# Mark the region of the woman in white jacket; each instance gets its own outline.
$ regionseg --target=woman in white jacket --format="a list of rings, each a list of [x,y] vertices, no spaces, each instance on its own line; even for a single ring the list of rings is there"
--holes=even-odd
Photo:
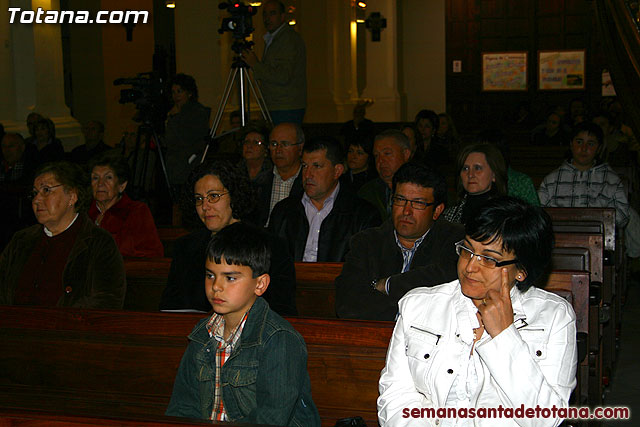
[[[562,298],[532,286],[549,262],[553,245],[553,234],[550,217],[540,208],[533,207],[515,198],[503,197],[490,200],[466,223],[466,238],[455,245],[458,253],[458,280],[435,287],[414,289],[399,301],[400,311],[379,383],[378,415],[381,426],[533,426],[558,425],[562,420],[554,409],[567,408],[570,394],[576,384],[577,355],[575,314],[571,306]]]

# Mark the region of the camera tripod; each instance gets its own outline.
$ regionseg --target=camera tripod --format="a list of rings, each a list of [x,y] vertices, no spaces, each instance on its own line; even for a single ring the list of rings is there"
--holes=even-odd
[[[175,201],[172,187],[170,183],[159,137],[151,120],[144,120],[138,127],[136,137],[136,142],[133,154],[133,164],[131,168],[131,180],[134,192],[146,193],[151,183],[149,182],[153,177],[154,165],[149,166],[150,160],[151,140],[155,141],[157,157],[159,160],[164,177],[169,192],[170,200]],[[144,145],[144,151],[140,153],[141,141]],[[143,155],[141,160],[138,159],[139,154]]]
[[[227,103],[237,77],[238,77],[238,84],[241,118],[242,126],[245,126],[249,118],[249,106],[250,96],[252,93],[260,109],[264,120],[269,123],[273,123],[265,101],[260,89],[253,75],[248,72],[249,66],[240,56],[241,51],[248,46],[247,41],[235,41],[232,46],[232,50],[237,53],[234,57],[224,90],[222,99],[219,106],[212,126],[210,132],[210,140],[205,149],[202,157],[200,163],[203,163],[205,159],[212,142],[219,138],[238,131],[240,127],[216,136],[215,134],[220,123]],[[247,82],[251,92],[247,91],[246,84]]]

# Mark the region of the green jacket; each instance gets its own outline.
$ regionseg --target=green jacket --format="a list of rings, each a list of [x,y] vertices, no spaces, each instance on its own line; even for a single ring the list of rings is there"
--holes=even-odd
[[[86,214],[80,214],[77,220],[81,222],[81,228],[67,260],[63,273],[64,294],[58,301],[57,306],[66,307],[112,309],[122,309],[126,290],[126,280],[122,257],[111,234],[93,224]],[[15,291],[25,264],[43,233],[43,225],[37,224],[16,233],[0,256],[0,305],[12,305]]]
[[[305,342],[298,332],[285,320],[270,309],[266,301],[259,296],[250,310],[238,344],[223,366],[221,376],[223,403],[229,422],[270,424],[282,426],[315,427],[320,426],[319,415],[311,396],[310,381],[307,369],[307,354]],[[189,336],[190,342],[180,364],[166,415],[190,418],[210,419],[213,403],[216,378],[215,354],[217,347],[216,338],[210,337],[206,327],[209,318],[205,318],[198,323]]]
[[[253,65],[254,76],[260,83],[260,87],[269,111],[302,109],[306,108],[307,98],[306,65],[306,51],[304,42],[299,34],[285,22],[274,38],[264,54],[261,61]]]

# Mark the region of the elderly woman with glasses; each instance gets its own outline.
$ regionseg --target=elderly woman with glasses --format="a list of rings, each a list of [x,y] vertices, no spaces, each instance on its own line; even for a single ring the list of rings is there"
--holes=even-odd
[[[206,249],[212,235],[231,224],[255,218],[255,198],[248,178],[233,165],[224,161],[216,161],[209,164],[205,163],[194,170],[189,179],[190,196],[184,199],[191,201],[191,211],[194,207],[202,227],[176,241],[173,250],[173,258],[167,283],[161,300],[160,309],[164,311],[192,311],[209,312],[212,308],[206,296],[204,284],[205,274]],[[267,239],[271,245],[271,264],[269,272],[271,279],[270,287],[263,296],[273,310],[282,315],[297,315],[295,304],[295,273],[293,261],[286,249],[286,243],[275,236],[268,235]],[[256,227],[255,233],[266,233],[263,229]]]
[[[458,256],[458,280],[435,287],[414,289],[399,301],[399,314],[379,384],[378,415],[381,426],[413,425],[412,409],[451,409],[506,408],[555,408],[567,407],[570,394],[576,384],[577,351],[575,314],[570,304],[560,297],[533,286],[549,262],[553,244],[553,233],[549,216],[542,209],[510,197],[503,197],[490,200],[465,225],[466,238],[456,244]],[[548,426],[561,424],[561,419],[554,418],[484,419],[468,419],[470,425]],[[427,425],[455,423],[453,419],[438,420],[436,416],[423,422]]]
[[[261,182],[270,174],[272,174],[273,165],[269,156],[268,142],[269,130],[262,122],[251,122],[245,126],[243,130],[242,149],[242,158],[238,165],[240,169],[246,172],[251,182]]]
[[[109,233],[93,224],[85,213],[91,198],[88,177],[80,166],[67,162],[58,162],[45,165],[36,173],[31,194],[33,211],[39,223],[16,233],[0,257],[0,305],[55,306],[89,308],[112,308],[119,309],[123,307],[126,284],[122,258],[114,241]]]

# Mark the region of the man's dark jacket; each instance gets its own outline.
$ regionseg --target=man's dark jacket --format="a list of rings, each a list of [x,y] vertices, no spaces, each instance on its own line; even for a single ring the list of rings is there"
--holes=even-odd
[[[410,266],[410,270],[401,274],[403,259],[401,251],[395,242],[393,222],[388,220],[379,227],[366,230],[353,236],[350,242],[350,248],[342,272],[335,282],[336,288],[336,312],[339,317],[372,320],[394,320],[398,311],[397,303],[401,297],[410,290],[419,287],[429,287],[449,282],[457,278],[457,256],[454,245],[458,241],[464,239],[464,228],[460,225],[450,223],[443,219],[439,219],[434,223],[415,253]],[[370,284],[374,279],[380,279],[389,277],[389,296],[371,289]]]
[[[178,310],[189,309],[209,312],[212,308],[206,296],[204,284],[205,275],[206,250],[211,237],[211,231],[203,228],[180,238],[175,243],[173,252],[174,256],[171,265],[167,284],[163,293],[160,305],[160,310]],[[293,261],[284,248],[286,244],[274,236],[269,236],[267,240],[270,244],[271,258],[271,265],[269,271],[271,281],[267,290],[263,296],[268,302],[272,310],[283,316],[297,315],[295,300],[295,269]],[[256,228],[256,232],[266,232]]]
[[[258,219],[255,223],[256,225],[265,226],[269,217],[269,212],[272,188],[274,176],[272,172],[263,175],[265,176],[254,183],[256,190],[258,193]],[[289,196],[301,196],[303,192],[301,169],[294,181]]]
[[[318,245],[317,262],[343,262],[348,249],[348,244],[350,237],[365,229],[378,226],[381,222],[379,215],[374,206],[359,197],[346,185],[341,185],[331,211],[321,224]],[[303,193],[283,200],[274,207],[269,225],[270,232],[283,238],[289,244],[289,252],[296,262],[302,262],[309,231],[309,224],[302,201]]]

